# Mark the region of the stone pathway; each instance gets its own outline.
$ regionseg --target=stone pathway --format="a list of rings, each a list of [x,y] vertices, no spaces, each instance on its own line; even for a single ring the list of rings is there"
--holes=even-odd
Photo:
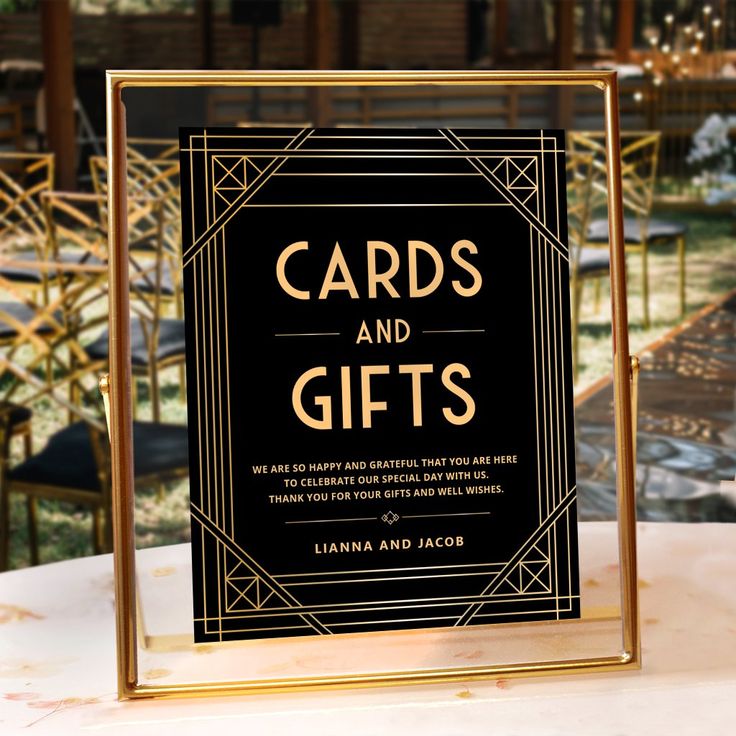
[[[721,481],[733,481],[736,474],[736,291],[722,301],[704,310],[653,345],[641,355],[637,456],[637,510],[639,520],[736,522],[736,485],[721,485]],[[581,520],[615,519],[615,462],[611,382],[607,381],[579,400],[576,409],[577,450],[577,474]]]

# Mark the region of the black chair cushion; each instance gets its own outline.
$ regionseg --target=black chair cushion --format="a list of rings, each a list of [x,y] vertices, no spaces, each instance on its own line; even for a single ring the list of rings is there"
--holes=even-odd
[[[183,320],[171,319],[161,319],[159,333],[159,342],[155,357],[157,362],[177,356],[184,356],[185,350],[185,328]],[[148,352],[140,319],[136,318],[131,323],[131,342],[132,364],[139,367],[147,367],[149,360]],[[89,356],[94,360],[103,360],[107,358],[109,349],[108,332],[106,329],[100,336],[85,348]]]
[[[15,336],[17,332],[14,326],[3,319],[4,314],[9,315],[23,324],[27,325],[37,316],[37,312],[32,308],[23,303],[17,302],[4,302],[0,304],[0,339],[6,339]],[[35,333],[41,335],[50,333],[54,330],[46,321],[42,321],[35,329]],[[54,319],[60,323],[63,319],[62,312],[57,310],[54,314]]]
[[[97,492],[101,490],[95,458],[88,425],[81,421],[70,425],[52,436],[43,450],[12,469],[7,475],[12,481],[79,490]],[[187,430],[186,426],[141,422],[134,422],[133,428],[135,477],[158,475],[164,477],[188,467]],[[101,441],[108,441],[104,436]]]
[[[13,265],[5,265],[0,268],[0,274],[11,281],[33,284],[42,284],[42,272],[32,263],[39,260],[38,255],[34,252],[25,252],[12,256],[12,260],[19,262],[28,262],[29,266]],[[102,265],[102,261],[89,253],[69,252],[62,252],[54,259],[63,264],[71,264],[78,265],[83,263],[87,265]],[[60,270],[61,274],[68,275],[72,272],[62,266]],[[50,271],[49,275],[52,279],[57,275],[58,271]]]
[[[170,269],[166,265],[162,271],[160,287],[160,294],[165,297],[171,297],[175,295],[175,291]],[[140,290],[143,294],[149,295],[155,293],[155,274],[148,272],[146,278],[138,277],[135,283],[136,288]],[[135,274],[131,272],[131,279]]]
[[[647,234],[647,241],[649,242],[661,239],[673,239],[685,234],[688,226],[679,222],[652,218],[648,221]],[[607,243],[609,241],[608,224],[607,218],[591,222],[588,229],[587,240],[591,242]],[[641,243],[641,231],[639,219],[634,218],[624,218],[624,243],[633,244]]]
[[[610,268],[610,259],[607,249],[601,248],[583,248],[580,253],[580,258],[578,266],[578,273],[581,275],[588,275],[597,272],[608,272]]]
[[[153,253],[157,251],[159,247],[159,244],[156,237],[151,235],[140,236],[133,232],[129,232],[129,251],[132,253]]]
[[[0,416],[7,424],[11,431],[17,427],[30,421],[33,412],[27,407],[21,406],[8,402],[0,402]]]

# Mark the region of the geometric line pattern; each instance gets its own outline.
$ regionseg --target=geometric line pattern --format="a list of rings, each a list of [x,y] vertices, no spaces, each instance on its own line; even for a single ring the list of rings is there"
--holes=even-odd
[[[537,191],[536,179],[534,167],[536,161],[535,157],[506,156],[490,171],[504,182],[506,189],[514,192],[522,204],[526,205]],[[535,214],[531,209],[527,208],[531,215]]]
[[[493,579],[482,592],[483,596],[489,597],[493,596],[502,584],[508,580],[517,578],[521,581],[524,577],[522,569],[526,563],[526,558],[530,554],[530,561],[536,561],[536,557],[540,554],[537,545],[547,532],[571,505],[575,499],[575,488],[573,487],[552,512],[519,549],[507,564]],[[467,625],[473,617],[479,611],[483,604],[476,603],[468,607],[456,624],[460,626]],[[516,592],[525,592],[520,589]]]
[[[536,187],[527,194],[527,188],[522,186],[515,190],[508,187],[506,182],[510,180],[517,181],[517,173],[523,176],[523,181],[528,180],[528,174],[524,173],[526,169],[522,170],[506,157],[505,161],[514,168],[510,174],[508,170],[509,166],[501,170],[505,175],[506,181],[498,177],[479,156],[472,156],[472,152],[453,131],[440,131],[458,150],[464,150],[468,152],[468,160],[494,187],[504,198],[522,214],[563,257],[567,259],[567,247],[536,215],[526,204],[536,192]]]
[[[540,478],[540,523],[527,540],[497,573],[491,573],[480,593],[468,597],[470,603],[463,614],[444,625],[466,626],[473,618],[488,618],[485,601],[500,598],[518,600],[537,597],[551,598],[560,617],[560,600],[578,598],[569,591],[558,591],[554,565],[559,562],[556,550],[558,532],[564,535],[565,524],[568,528],[576,523],[574,516],[575,489],[556,484],[558,496],[542,498],[552,480]],[[547,225],[544,203],[544,136],[540,133],[541,151],[500,156],[474,151],[453,131],[437,130],[467,162],[529,223],[538,243],[536,272],[538,281],[532,284],[535,304],[561,293],[561,284],[553,281],[562,260],[567,260],[567,247]],[[304,129],[288,141],[281,156],[272,151],[255,157],[238,152],[210,154],[207,173],[212,200],[205,226],[199,233],[192,232],[184,257],[185,272],[196,263],[200,283],[194,301],[208,293],[210,286],[204,278],[206,262],[211,270],[218,257],[225,269],[226,253],[222,239],[212,262],[205,248],[213,243],[228,222],[279,170],[289,158],[288,152],[313,154],[301,150],[315,131]],[[192,517],[204,534],[216,543],[222,584],[220,621],[228,615],[288,608],[302,619],[313,633],[330,634],[335,627],[350,625],[338,622],[327,626],[306,610],[300,611],[300,603],[287,589],[250,557],[234,539],[234,519],[230,519],[230,532],[223,498],[218,502],[218,488],[208,490],[214,492],[206,511],[192,503]],[[541,388],[537,399],[538,431],[550,467],[562,470],[566,461],[560,454],[562,447],[553,448],[546,439],[551,428],[552,405],[549,390]],[[557,332],[552,333],[547,312],[545,324],[540,308],[533,327],[542,355],[558,339]],[[550,361],[540,363],[542,374],[535,373],[538,387],[561,378],[550,376]],[[219,301],[215,299],[214,317],[210,314],[210,346],[219,327]],[[213,437],[207,443],[220,441],[215,426],[218,420],[217,413],[210,419]],[[542,273],[546,273],[549,258],[552,280],[543,286],[549,290],[543,294]],[[223,504],[212,519],[212,501]],[[197,323],[198,339],[207,337]],[[556,254],[550,255],[543,245],[551,245]],[[549,463],[550,453],[556,453],[558,460]],[[205,612],[204,621],[212,620],[212,613]],[[352,158],[349,150],[342,153],[342,158]],[[205,156],[207,160],[207,136],[205,132]],[[222,407],[218,418],[222,426]],[[536,464],[541,474],[540,457]],[[190,158],[194,150],[190,141]]]
[[[491,596],[503,596],[515,593],[522,594],[551,593],[551,571],[550,560],[538,546],[534,545],[516,567],[510,571],[506,577],[498,586]]]
[[[287,157],[278,157],[269,162],[257,177],[248,190],[244,188],[229,202],[226,210],[216,217],[206,230],[194,240],[190,246],[184,251],[183,262],[184,267],[190,264],[193,258],[210,240],[215,234],[221,230],[224,226],[249,199],[255,195],[268,180],[286,161]],[[286,146],[285,150],[297,148],[307,140],[311,134],[312,130],[303,130]]]
[[[247,157],[241,156],[223,155],[225,156],[213,156],[213,190],[216,196],[224,201],[227,205],[231,205],[235,198],[247,188]]]
[[[248,187],[248,182],[258,180],[259,175],[263,173],[247,156],[237,155],[220,155],[212,157],[213,175],[213,191],[218,205],[224,204],[229,207]]]
[[[288,606],[289,602],[274,588],[244,565],[242,561],[227,551],[225,557],[226,612],[231,613],[247,610],[268,608],[278,606]]]
[[[283,588],[261,567],[232,539],[221,530],[192,503],[192,514],[200,524],[202,528],[217,539],[231,555],[237,558],[250,577],[257,578],[269,589],[278,593],[287,604],[295,608],[297,614],[300,603],[292,594]],[[302,618],[313,628],[316,633],[327,634],[332,633],[311,614],[303,614]]]

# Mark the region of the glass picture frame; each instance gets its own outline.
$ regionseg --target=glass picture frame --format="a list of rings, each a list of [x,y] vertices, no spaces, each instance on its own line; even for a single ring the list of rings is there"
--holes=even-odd
[[[628,345],[617,75],[611,71],[581,72],[368,72],[112,71],[107,73],[107,163],[110,257],[110,371],[104,387],[109,401],[109,424],[112,451],[113,515],[119,694],[122,699],[256,693],[330,687],[377,686],[549,674],[566,674],[639,668],[641,659],[639,635],[635,532],[635,382],[638,363],[628,352]],[[591,583],[584,600],[581,620],[499,624],[462,631],[435,630],[399,631],[306,638],[297,645],[294,639],[195,645],[186,631],[192,612],[181,548],[153,557],[148,550],[136,550],[132,437],[133,414],[126,208],[126,91],[178,88],[238,88],[244,90],[294,86],[308,88],[481,88],[534,86],[543,89],[582,89],[602,95],[607,166],[606,180],[610,236],[610,269],[617,496],[617,523],[593,529],[581,540],[581,584],[592,571],[615,568],[616,589],[604,599]],[[513,354],[503,357],[513,371]]]

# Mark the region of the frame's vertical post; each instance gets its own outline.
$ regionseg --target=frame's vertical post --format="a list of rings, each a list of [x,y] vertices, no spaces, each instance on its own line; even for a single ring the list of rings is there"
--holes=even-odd
[[[611,275],[612,323],[614,374],[614,410],[617,474],[617,505],[619,521],[623,623],[623,656],[635,662],[640,661],[640,643],[635,535],[636,526],[632,415],[626,291],[626,275],[624,246],[618,88],[617,76],[612,75],[604,88],[608,193],[608,210]]]
[[[111,454],[112,462],[113,506],[112,511],[117,614],[116,625],[118,660],[118,689],[120,697],[126,697],[137,683],[137,639],[135,593],[135,544],[134,521],[132,413],[131,386],[127,224],[127,170],[125,109],[122,100],[122,85],[108,72],[107,89],[108,219],[110,330],[109,360],[110,414],[112,431]]]

